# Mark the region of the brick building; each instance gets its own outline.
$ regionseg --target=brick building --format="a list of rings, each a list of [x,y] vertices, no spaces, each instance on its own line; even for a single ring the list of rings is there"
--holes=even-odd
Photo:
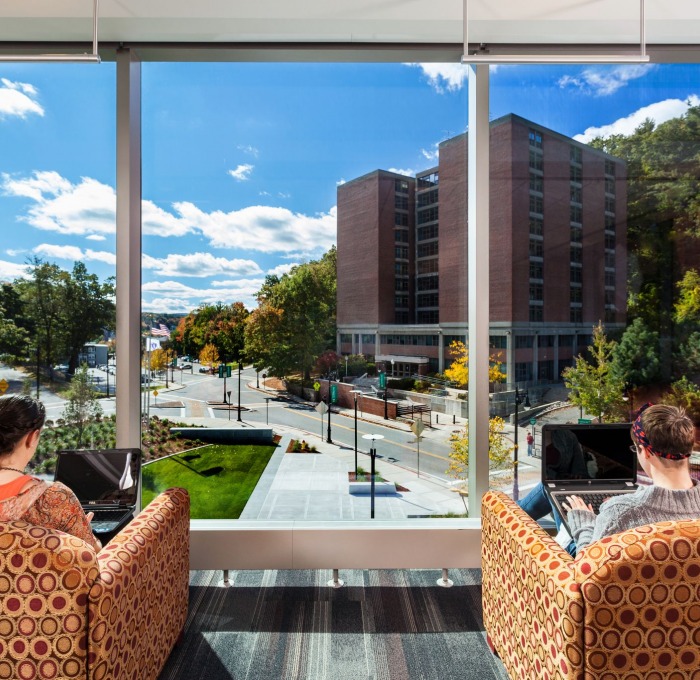
[[[589,341],[592,326],[602,319],[608,329],[624,327],[626,290],[626,167],[623,161],[512,114],[491,122],[490,153],[490,331],[492,351],[499,352],[510,382],[557,381],[561,372]],[[338,349],[343,354],[365,353],[387,364],[394,375],[442,370],[450,360],[448,349],[451,340],[467,341],[467,137],[465,133],[440,143],[438,165],[410,177],[377,169],[338,187]]]

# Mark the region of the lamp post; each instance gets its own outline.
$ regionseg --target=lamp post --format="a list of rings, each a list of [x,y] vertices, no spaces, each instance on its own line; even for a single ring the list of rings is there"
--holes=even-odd
[[[375,466],[376,454],[375,441],[384,439],[384,436],[379,434],[369,434],[363,435],[363,439],[370,440],[371,442],[370,454],[371,458],[371,487],[370,491],[371,498],[370,515],[373,520],[375,516]]]
[[[331,437],[331,413],[332,409],[331,390],[331,380],[329,376],[328,381],[328,387],[327,404],[328,408],[327,419],[327,443],[333,443]]]
[[[224,391],[223,400],[224,404],[228,404],[226,393],[227,366],[225,358],[225,355],[224,355],[220,369],[221,372],[219,377],[223,377],[224,381]],[[221,367],[224,369],[221,371]]]
[[[259,388],[259,369],[256,368],[256,389]]]
[[[354,441],[355,463],[355,475],[357,479],[358,458],[357,447],[358,426],[357,409],[358,399],[358,395],[363,394],[361,390],[351,390],[351,392],[354,396],[354,412],[355,424]]]
[[[346,379],[348,374],[348,355],[345,355],[345,370],[344,379]]]
[[[527,391],[524,396],[520,394],[516,383],[515,394],[514,433],[514,467],[517,472],[518,456],[518,407],[523,401],[526,408],[530,408],[529,395]]]
[[[265,397],[266,405],[266,425],[269,425],[269,401],[273,398],[271,397]]]
[[[238,412],[237,421],[242,423],[241,414],[241,372],[243,367],[242,361],[239,360],[238,365]]]

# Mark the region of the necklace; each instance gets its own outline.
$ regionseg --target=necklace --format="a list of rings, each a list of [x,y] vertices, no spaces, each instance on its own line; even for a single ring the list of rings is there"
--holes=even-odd
[[[24,470],[22,470],[15,468],[7,466],[0,466],[0,470],[5,470],[17,472],[21,474],[25,474]]]

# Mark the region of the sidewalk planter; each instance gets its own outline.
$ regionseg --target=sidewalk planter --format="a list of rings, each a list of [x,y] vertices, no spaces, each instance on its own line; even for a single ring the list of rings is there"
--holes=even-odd
[[[371,482],[367,481],[368,482],[349,482],[349,493],[353,495],[369,495],[371,492]],[[383,481],[381,482],[375,482],[375,495],[395,495],[397,492],[395,483]]]

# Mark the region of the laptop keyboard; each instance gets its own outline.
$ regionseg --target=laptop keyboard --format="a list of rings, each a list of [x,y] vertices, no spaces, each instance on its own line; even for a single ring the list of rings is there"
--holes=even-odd
[[[119,525],[125,513],[125,509],[115,509],[111,510],[107,509],[93,511],[95,516],[91,521],[91,528],[94,533],[104,533],[112,531]]]
[[[600,492],[575,491],[567,494],[568,495],[574,495],[580,497],[588,505],[590,504],[596,514],[599,512],[600,505],[605,501],[615,496],[621,495],[627,492],[614,492],[616,491]],[[563,494],[559,494],[561,501],[565,502]]]

